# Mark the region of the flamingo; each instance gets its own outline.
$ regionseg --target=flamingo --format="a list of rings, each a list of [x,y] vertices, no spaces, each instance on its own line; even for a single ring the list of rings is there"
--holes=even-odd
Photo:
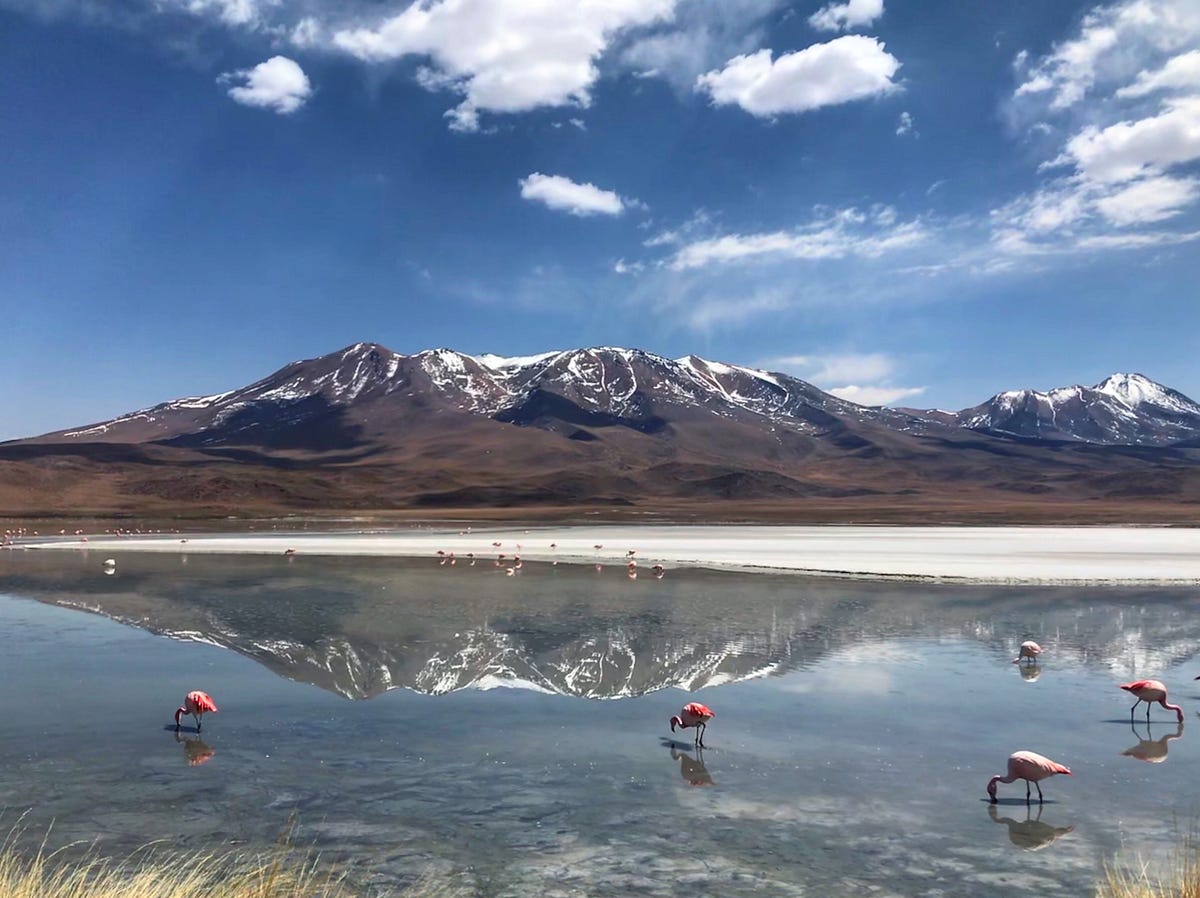
[[[670,724],[673,733],[677,726],[682,728],[695,727],[697,731],[695,741],[697,745],[703,747],[703,735],[706,729],[707,722],[715,716],[714,712],[706,706],[698,702],[692,702],[685,705],[678,716],[671,717]]]
[[[1011,783],[1018,779],[1025,779],[1027,787],[1027,804],[1030,800],[1030,787],[1031,782],[1037,789],[1040,803],[1044,801],[1039,781],[1057,774],[1071,775],[1071,769],[1034,752],[1021,750],[1010,755],[1007,762],[1007,775],[994,775],[986,786],[992,805],[998,802],[996,794],[998,782]]]
[[[1012,663],[1018,663],[1023,659],[1027,659],[1036,664],[1039,656],[1043,651],[1042,647],[1037,643],[1033,641],[1026,641],[1021,644],[1017,658],[1013,659]]]
[[[1153,680],[1139,680],[1120,685],[1119,688],[1129,692],[1137,697],[1137,702],[1131,707],[1130,718],[1132,723],[1134,711],[1140,703],[1146,702],[1147,706],[1146,718],[1149,723],[1151,705],[1156,702],[1166,709],[1176,711],[1178,722],[1182,723],[1184,719],[1184,714],[1181,707],[1167,702],[1167,691],[1165,686],[1161,681]]]
[[[203,713],[217,712],[218,708],[212,698],[206,693],[195,689],[186,695],[183,706],[177,709],[175,713],[175,725],[178,732],[182,715],[186,713],[192,715],[196,722],[196,731],[200,732]]]

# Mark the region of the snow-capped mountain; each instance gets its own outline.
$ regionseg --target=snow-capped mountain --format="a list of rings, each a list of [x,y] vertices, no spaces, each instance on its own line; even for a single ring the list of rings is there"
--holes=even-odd
[[[690,356],[673,360],[642,351],[610,347],[549,352],[528,357],[472,356],[444,348],[403,356],[375,343],[360,343],[323,357],[293,363],[247,387],[218,394],[174,400],[107,421],[48,435],[42,439],[113,442],[165,442],[195,446],[243,444],[324,449],[353,444],[368,435],[373,421],[385,426],[420,414],[461,413],[513,424],[548,428],[622,426],[648,434],[660,430],[670,422],[660,411],[695,412],[803,432],[823,429],[843,416],[905,430],[923,431],[931,425],[920,418],[882,408],[868,408],[839,399],[796,378]]]
[[[1096,387],[1004,393],[971,410],[943,412],[867,407],[843,400],[791,376],[689,356],[673,360],[636,349],[597,347],[510,358],[436,349],[405,356],[377,344],[361,343],[319,358],[295,362],[248,386],[217,394],[173,400],[110,420],[0,445],[0,510],[60,513],[85,508],[100,512],[245,514],[248,510],[527,507],[629,507],[714,501],[770,503],[808,515],[814,503],[858,503],[873,520],[909,515],[923,502],[948,503],[953,519],[982,502],[1146,498],[1200,501],[1200,405],[1139,375],[1115,375]]]
[[[1140,374],[1116,373],[1093,387],[1075,385],[1044,392],[1029,390],[1002,392],[981,405],[956,413],[957,424],[970,429],[1020,437],[1120,445],[1163,446],[1195,439],[1200,435],[1200,405],[1178,392],[1155,382]]]

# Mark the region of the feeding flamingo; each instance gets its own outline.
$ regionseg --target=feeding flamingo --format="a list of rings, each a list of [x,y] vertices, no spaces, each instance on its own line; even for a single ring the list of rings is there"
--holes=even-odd
[[[204,713],[217,712],[218,708],[212,698],[206,692],[195,690],[187,694],[183,705],[175,713],[175,724],[177,731],[180,726],[180,719],[184,713],[192,715],[196,722],[196,729],[199,734],[201,727],[201,720]]]
[[[1040,803],[1044,801],[1039,781],[1057,774],[1071,775],[1071,769],[1034,752],[1021,750],[1010,755],[1007,762],[1007,775],[994,775],[986,786],[992,804],[997,803],[997,782],[1011,783],[1018,779],[1025,779],[1027,787],[1027,804],[1030,800],[1030,787],[1031,782],[1037,789]]]
[[[1134,711],[1140,703],[1147,702],[1146,718],[1149,723],[1150,708],[1153,703],[1157,703],[1166,709],[1176,711],[1178,722],[1182,723],[1185,718],[1181,707],[1167,702],[1167,691],[1165,686],[1161,681],[1153,680],[1139,680],[1120,685],[1119,688],[1129,692],[1137,697],[1138,701],[1131,707],[1130,718],[1132,723]]]
[[[1037,663],[1038,657],[1043,651],[1042,647],[1037,643],[1033,641],[1026,641],[1021,644],[1017,658],[1013,659],[1012,663],[1018,663],[1023,659],[1027,659],[1034,663]]]
[[[697,731],[695,741],[697,745],[703,746],[703,735],[706,729],[707,722],[715,716],[714,712],[702,703],[692,702],[685,705],[678,716],[671,717],[670,724],[673,733],[677,726],[682,728],[695,727]]]

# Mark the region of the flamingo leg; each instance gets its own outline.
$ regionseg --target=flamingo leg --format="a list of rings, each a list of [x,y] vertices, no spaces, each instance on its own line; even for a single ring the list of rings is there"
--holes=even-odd
[[[702,723],[698,729],[698,740],[697,745],[703,748],[703,738],[704,732],[706,728],[706,724]]]
[[[1027,806],[1031,800],[1030,783],[1027,779],[1026,781],[1027,789]]]
[[[1039,797],[1039,806],[1044,802],[1044,798],[1042,792],[1040,788],[1040,783],[1034,783],[1037,789]]]
[[[1139,698],[1133,707],[1132,705],[1130,712],[1131,720],[1132,723],[1134,712],[1137,707],[1141,702]]]

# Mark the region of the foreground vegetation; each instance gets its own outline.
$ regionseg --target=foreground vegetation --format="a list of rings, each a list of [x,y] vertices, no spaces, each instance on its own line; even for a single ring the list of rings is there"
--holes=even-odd
[[[243,857],[220,857],[205,853],[179,854],[148,847],[119,862],[90,855],[72,860],[57,852],[48,853],[43,849],[29,856],[18,851],[10,837],[0,848],[0,898],[351,898],[351,893],[337,874],[320,870],[312,857],[299,857],[284,846],[265,856]]]
[[[1104,880],[1099,887],[1097,898],[1200,898],[1200,844],[1195,833],[1190,833],[1181,837],[1173,853],[1165,875],[1161,876],[1152,872],[1148,863],[1142,862],[1138,867],[1106,867]]]

